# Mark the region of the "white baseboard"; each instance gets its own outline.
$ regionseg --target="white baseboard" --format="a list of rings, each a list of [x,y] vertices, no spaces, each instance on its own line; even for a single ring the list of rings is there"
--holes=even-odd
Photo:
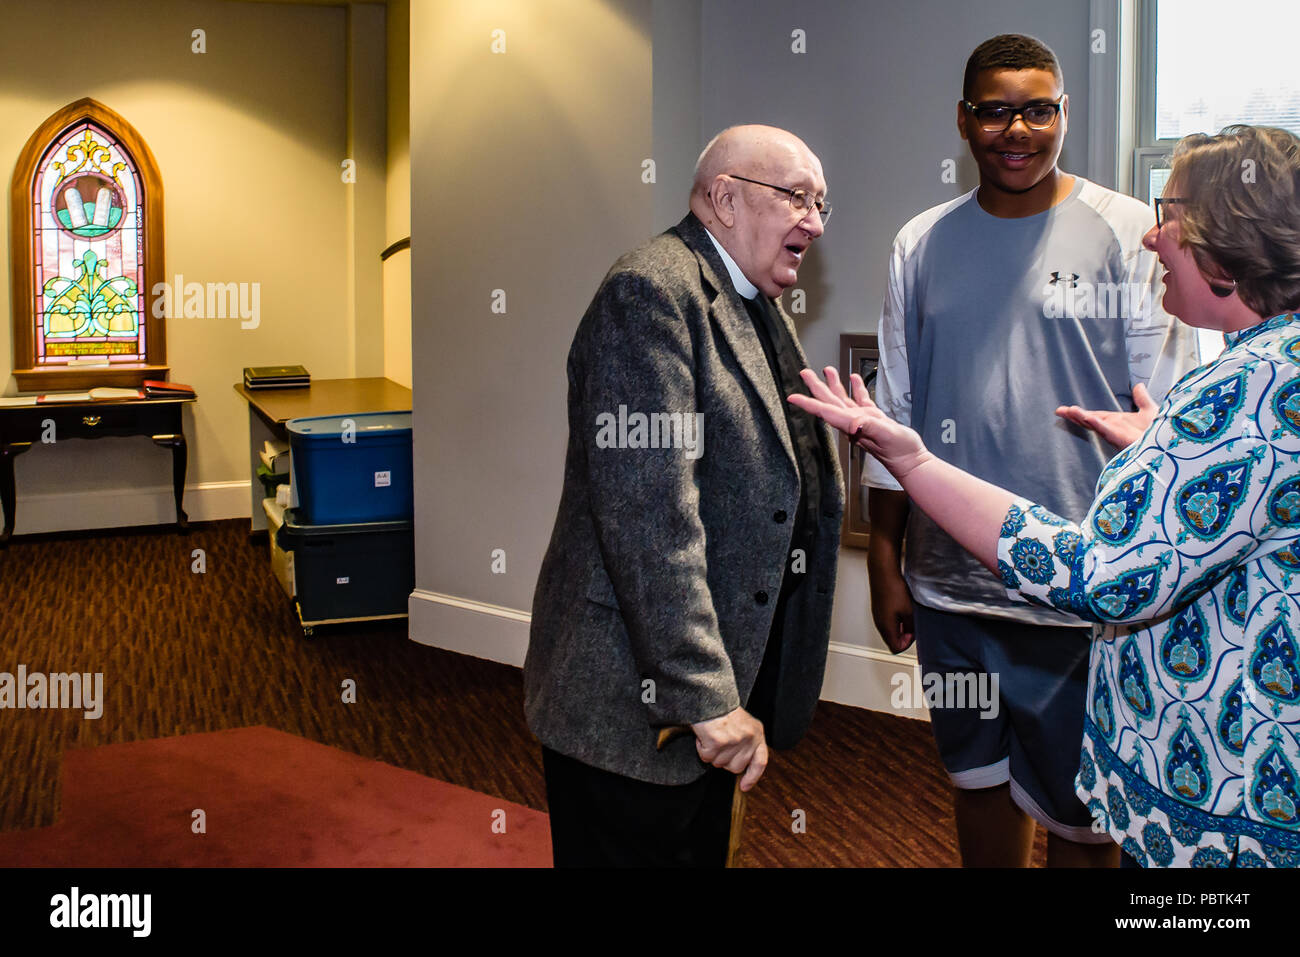
[[[416,589],[409,598],[409,638],[422,644],[522,668],[526,655],[531,617],[529,613],[497,605]]]
[[[530,616],[527,612],[473,600],[418,589],[412,593],[409,603],[409,637],[426,645],[522,668],[527,649]],[[900,708],[891,705],[891,693],[897,673],[906,673],[910,683],[919,669],[914,656],[896,657],[879,650],[832,642],[829,649],[826,674],[821,694],[823,700],[925,720],[929,718],[924,708]]]
[[[928,721],[928,713],[924,707],[900,707],[891,703],[891,697],[901,681],[896,676],[905,674],[908,691],[920,680],[919,664],[913,653],[895,656],[885,651],[832,641],[829,648],[826,671],[821,692],[822,700]],[[910,694],[908,700],[915,700]]]
[[[17,495],[14,536],[52,532],[169,524],[176,522],[172,488],[81,490],[69,493],[52,492],[26,493],[20,484]],[[250,481],[238,481],[203,483],[185,488],[182,504],[190,522],[249,517]]]

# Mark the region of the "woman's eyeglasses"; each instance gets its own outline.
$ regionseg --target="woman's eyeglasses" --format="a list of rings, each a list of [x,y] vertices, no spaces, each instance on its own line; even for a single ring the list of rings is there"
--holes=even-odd
[[[1155,211],[1157,232],[1170,220],[1167,207],[1178,205],[1189,205],[1189,201],[1185,198],[1175,197],[1158,197],[1153,200]],[[1206,281],[1212,293],[1217,297],[1227,299],[1237,290],[1237,283],[1235,279],[1205,276]]]

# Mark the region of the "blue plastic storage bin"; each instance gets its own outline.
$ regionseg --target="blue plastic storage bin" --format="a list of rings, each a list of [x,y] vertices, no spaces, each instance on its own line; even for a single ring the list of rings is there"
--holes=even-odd
[[[297,418],[285,423],[291,444],[293,476],[298,498],[298,513],[303,524],[324,525],[410,520],[413,516],[411,412]]]

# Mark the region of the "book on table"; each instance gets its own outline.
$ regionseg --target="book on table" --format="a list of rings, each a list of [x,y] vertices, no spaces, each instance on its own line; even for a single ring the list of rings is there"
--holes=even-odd
[[[196,390],[191,386],[180,383],[157,380],[145,380],[142,384],[145,397],[150,398],[191,398],[196,396]]]
[[[302,365],[281,365],[262,367],[247,367],[243,369],[245,386],[250,389],[269,388],[294,388],[310,386],[310,375]]]

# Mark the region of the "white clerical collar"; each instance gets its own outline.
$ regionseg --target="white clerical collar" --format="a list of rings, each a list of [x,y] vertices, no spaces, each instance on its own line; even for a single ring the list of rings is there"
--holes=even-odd
[[[706,227],[706,232],[720,255],[738,293],[747,300],[752,300],[758,295],[759,291],[757,287],[746,278],[734,260]]]

